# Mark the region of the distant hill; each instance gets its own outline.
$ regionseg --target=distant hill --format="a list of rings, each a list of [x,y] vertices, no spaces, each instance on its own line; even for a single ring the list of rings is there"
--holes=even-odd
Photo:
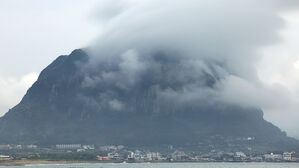
[[[171,78],[168,69],[171,64],[163,63],[163,55],[155,57],[162,64],[156,68],[162,71],[145,71],[139,80],[133,82],[134,86],[129,88],[123,85],[123,81],[130,82],[126,75],[122,76],[115,75],[113,82],[108,82],[102,78],[96,78],[96,74],[106,73],[107,81],[111,75],[111,70],[118,71],[117,67],[99,64],[96,68],[87,66],[89,57],[84,50],[79,49],[74,51],[68,56],[61,56],[42,71],[38,79],[28,91],[20,103],[13,108],[0,119],[0,144],[31,144],[48,145],[66,143],[96,144],[100,145],[111,144],[119,144],[131,146],[142,146],[177,145],[203,144],[205,146],[212,144],[230,148],[222,142],[233,143],[252,136],[255,140],[250,144],[253,148],[267,150],[271,149],[284,150],[299,149],[298,141],[289,137],[277,127],[263,119],[263,112],[257,108],[246,108],[224,103],[212,103],[208,99],[194,103],[184,102],[180,103],[175,99],[179,99],[180,95],[175,95],[168,99],[162,99],[159,91],[175,90],[182,90],[181,83]],[[198,79],[203,87],[212,87],[217,79],[207,74]]]

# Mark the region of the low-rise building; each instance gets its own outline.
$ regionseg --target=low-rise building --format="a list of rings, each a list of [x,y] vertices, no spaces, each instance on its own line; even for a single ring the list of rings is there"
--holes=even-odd
[[[7,155],[0,155],[0,160],[11,160],[11,157]]]
[[[135,160],[139,160],[139,161],[147,159],[146,158],[146,154],[143,152],[139,150],[137,150],[133,153],[133,157]]]
[[[184,161],[182,160],[187,160],[190,158],[188,156],[185,152],[177,150],[173,153],[172,154],[171,156],[173,160]]]
[[[108,156],[110,160],[120,160],[120,154],[116,152],[111,152],[113,153],[108,153]]]
[[[0,145],[0,150],[6,150],[11,149],[11,147],[8,143],[8,145]]]
[[[246,160],[247,157],[245,153],[241,152],[235,152],[234,159],[234,160],[238,161],[242,161]]]
[[[146,156],[147,160],[151,161],[155,161],[162,160],[161,154],[158,152],[147,152],[146,154],[147,158]]]
[[[80,149],[81,148],[81,144],[57,144],[56,147],[57,149],[64,150],[71,149],[69,150],[74,149]]]
[[[87,150],[83,149],[77,149],[77,152],[85,152]]]
[[[37,147],[37,145],[27,145],[27,148],[30,149],[36,149]]]
[[[117,147],[117,146],[112,145],[108,145],[106,146],[101,146],[100,149],[102,151],[111,151],[119,149]]]
[[[83,145],[82,148],[86,150],[94,150],[95,149],[94,145]]]
[[[17,145],[16,144],[15,149],[23,149],[23,146],[21,145]]]
[[[257,162],[262,162],[263,161],[263,157],[261,156],[252,156],[248,159],[250,159],[250,161]]]
[[[268,154],[265,154],[264,156],[264,160],[267,161],[282,161],[283,159],[283,158],[282,154],[277,154],[272,153]]]
[[[295,162],[299,162],[299,153],[295,153],[295,151],[292,155],[292,161]]]
[[[292,154],[293,156],[294,152],[284,152],[283,155],[283,160],[286,161],[292,161]]]
[[[247,157],[245,153],[241,152],[237,152],[236,151],[235,156],[240,157],[246,158]]]
[[[111,159],[107,156],[97,156],[97,160],[102,161],[107,161]]]

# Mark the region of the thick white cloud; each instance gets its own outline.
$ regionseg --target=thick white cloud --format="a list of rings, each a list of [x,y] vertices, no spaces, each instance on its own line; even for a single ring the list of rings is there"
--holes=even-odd
[[[298,126],[299,118],[299,71],[298,66],[299,54],[299,50],[298,46],[299,42],[299,11],[293,11],[282,14],[282,16],[286,21],[286,27],[279,32],[283,40],[279,43],[262,49],[261,53],[263,56],[257,67],[259,77],[263,83],[265,85],[269,87],[274,86],[280,86],[275,88],[272,87],[272,91],[268,94],[261,100],[259,104],[265,103],[261,105],[265,113],[265,118],[274,123],[284,130],[287,130],[288,134],[299,138],[299,124]],[[264,101],[268,101],[267,105]]]
[[[17,104],[25,94],[28,88],[37,80],[38,74],[36,73],[30,73],[26,75],[25,75],[20,78],[9,77],[5,77],[0,75],[0,116],[7,112],[9,108],[11,108]]]
[[[265,0],[261,1],[255,0],[216,0],[212,1],[202,0],[166,0],[162,1],[154,0],[144,0],[140,1],[122,1],[121,5],[116,8],[99,8],[100,12],[105,18],[99,17],[103,26],[102,33],[98,40],[94,45],[94,61],[112,63],[121,66],[119,60],[123,58],[123,53],[129,50],[138,53],[139,65],[141,64],[149,70],[153,70],[157,64],[149,61],[150,55],[160,52],[170,55],[179,62],[168,75],[169,79],[181,82],[201,76],[203,72],[220,79],[213,90],[205,89],[198,83],[184,83],[184,89],[180,91],[171,89],[159,90],[163,98],[179,97],[181,101],[196,99],[205,96],[214,99],[245,106],[261,107],[264,111],[266,119],[270,120],[293,136],[299,137],[297,122],[299,114],[295,109],[298,109],[299,95],[297,84],[299,80],[296,65],[297,58],[294,54],[298,40],[294,41],[299,25],[293,25],[299,15],[289,12],[298,10],[299,2],[295,0]],[[135,74],[141,70],[131,69],[130,74]],[[126,74],[122,70],[119,74]],[[295,47],[290,47],[291,42]],[[140,77],[135,75],[136,80]]]

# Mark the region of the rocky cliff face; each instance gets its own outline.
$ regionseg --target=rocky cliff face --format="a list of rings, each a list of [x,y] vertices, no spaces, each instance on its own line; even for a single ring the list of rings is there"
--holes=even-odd
[[[215,135],[225,138],[255,137],[255,146],[263,146],[268,148],[298,149],[298,141],[288,137],[276,127],[263,119],[263,112],[257,108],[246,108],[219,102],[211,102],[209,98],[189,99],[180,94],[185,88],[184,82],[195,81],[195,77],[186,77],[179,74],[173,74],[170,68],[176,60],[165,60],[163,54],[153,57],[160,65],[144,72],[138,78],[132,78],[135,74],[127,69],[125,74],[117,73],[121,67],[105,64],[89,67],[89,58],[84,50],[75,50],[68,56],[60,56],[55,61],[42,71],[38,79],[28,91],[20,103],[13,108],[0,119],[0,143],[31,144],[39,144],[48,145],[62,143],[116,144],[149,146],[154,145],[176,144],[181,145],[203,142],[208,144]],[[196,78],[196,84],[205,88],[212,88],[218,79],[206,73],[202,73],[202,75]],[[184,80],[177,80],[177,78],[184,78]]]

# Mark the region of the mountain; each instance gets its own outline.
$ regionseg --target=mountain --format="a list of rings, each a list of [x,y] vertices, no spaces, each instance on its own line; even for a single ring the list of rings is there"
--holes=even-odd
[[[175,145],[179,146],[201,144],[205,146],[212,144],[225,147],[232,143],[240,143],[240,147],[245,144],[257,149],[281,149],[286,150],[299,149],[298,141],[289,137],[277,127],[263,119],[263,112],[258,108],[247,108],[225,103],[215,103],[206,98],[205,100],[193,102],[189,101],[183,102],[179,101],[182,95],[173,93],[180,93],[182,83],[174,78],[166,78],[172,75],[168,69],[176,60],[167,60],[163,54],[157,54],[154,58],[162,63],[160,67],[156,67],[151,71],[145,71],[138,80],[130,77],[137,74],[126,71],[121,75],[111,72],[120,72],[116,65],[102,64],[92,65],[86,51],[79,49],[74,51],[68,56],[61,56],[42,71],[38,79],[28,91],[19,104],[8,111],[0,120],[0,144],[29,144],[48,145],[73,143],[107,145],[108,144],[119,144],[131,146],[144,146]],[[212,88],[217,79],[204,72],[198,82],[203,87]],[[165,98],[165,94],[172,95],[171,98]],[[159,72],[153,71],[160,68]],[[254,140],[249,143],[249,139]]]

